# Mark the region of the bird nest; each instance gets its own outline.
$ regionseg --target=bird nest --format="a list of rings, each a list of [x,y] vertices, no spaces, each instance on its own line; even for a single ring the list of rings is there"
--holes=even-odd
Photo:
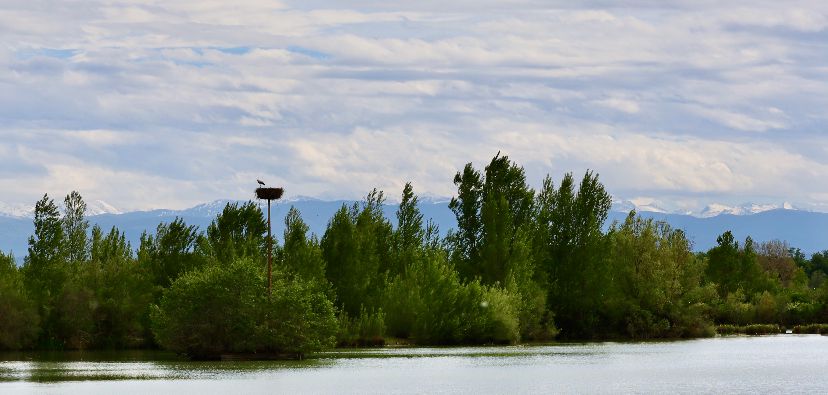
[[[276,200],[282,197],[284,191],[283,188],[275,188],[261,187],[256,189],[256,197],[259,199]]]

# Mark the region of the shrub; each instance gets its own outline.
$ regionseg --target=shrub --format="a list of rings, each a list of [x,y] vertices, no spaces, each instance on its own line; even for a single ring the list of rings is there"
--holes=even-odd
[[[351,319],[345,311],[340,313],[339,322],[339,330],[337,340],[338,346],[380,346],[385,344],[384,336],[386,332],[385,319],[385,315],[381,309],[373,310],[369,310],[362,306],[359,316]]]
[[[6,255],[0,252],[0,349],[20,349],[32,346],[38,334],[39,328],[39,317],[34,304],[25,291],[21,275],[11,255]]]
[[[756,335],[778,334],[784,332],[780,326],[776,324],[753,324],[742,326],[732,325],[719,325],[717,328],[717,332],[721,335],[731,335],[735,334]]]
[[[718,307],[717,316],[717,321],[727,323],[738,325],[744,325],[755,320],[753,305],[745,300],[746,298],[744,294],[741,290],[738,290],[727,295],[727,296]]]
[[[799,334],[828,334],[828,324],[808,324],[806,325],[797,325],[792,328],[792,333]]]
[[[332,304],[325,295],[297,280],[286,279],[278,272],[274,273],[273,295],[269,299],[266,294],[265,280],[258,265],[247,259],[241,259],[225,267],[211,265],[199,270],[189,272],[178,278],[164,294],[159,305],[153,306],[151,314],[152,328],[158,342],[164,348],[196,358],[214,358],[223,353],[288,352],[303,353],[318,350],[332,345],[337,327]]]
[[[394,278],[386,290],[385,309],[390,331],[396,336],[409,337],[419,344],[498,343],[516,343],[520,336],[519,316],[520,299],[506,290],[495,286],[487,287],[475,281],[465,284],[461,282],[457,273],[446,261],[442,253],[434,253],[413,262],[404,273]]]
[[[750,335],[778,334],[784,332],[780,326],[776,324],[752,324],[744,327],[743,333]]]

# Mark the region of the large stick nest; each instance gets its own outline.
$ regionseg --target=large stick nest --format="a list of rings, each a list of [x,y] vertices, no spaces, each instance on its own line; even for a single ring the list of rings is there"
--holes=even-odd
[[[259,199],[276,200],[282,197],[284,191],[283,188],[277,188],[261,187],[256,189],[256,197]]]

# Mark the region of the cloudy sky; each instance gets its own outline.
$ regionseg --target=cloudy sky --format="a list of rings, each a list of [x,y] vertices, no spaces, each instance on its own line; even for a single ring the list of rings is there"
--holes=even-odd
[[[407,180],[420,194],[452,196],[452,175],[468,161],[481,166],[500,150],[525,167],[532,184],[538,186],[544,176],[595,169],[615,198],[649,201],[671,209],[698,209],[709,203],[793,203],[804,208],[828,210],[828,1],[541,1],[537,0],[301,1],[137,0],[76,1],[4,0],[0,6],[0,202],[30,205],[46,191],[57,198],[76,188],[88,200],[102,199],[123,210],[184,207],[221,198],[249,199],[257,177],[286,188],[288,195],[357,199],[375,186],[396,197]]]

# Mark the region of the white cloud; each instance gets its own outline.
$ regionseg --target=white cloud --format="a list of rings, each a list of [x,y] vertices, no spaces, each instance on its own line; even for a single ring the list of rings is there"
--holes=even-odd
[[[619,98],[609,98],[607,99],[599,100],[594,103],[626,113],[631,114],[637,114],[640,110],[640,106],[636,101]]]
[[[720,123],[730,128],[743,131],[755,131],[762,132],[773,129],[783,129],[787,125],[777,120],[764,120],[755,118],[741,113],[711,108],[697,108],[693,110],[702,116],[709,119]],[[768,115],[772,115],[778,119],[778,112],[768,111]]]
[[[423,194],[450,195],[452,174],[470,160],[481,166],[500,149],[525,166],[537,184],[544,173],[597,170],[613,194],[674,202],[684,208],[708,197],[727,204],[729,196],[741,203],[752,196],[828,207],[828,192],[818,180],[828,177],[823,135],[828,101],[828,47],[823,38],[828,22],[828,5],[819,2],[711,1],[634,2],[610,7],[604,2],[532,1],[383,2],[369,1],[193,1],[128,0],[73,3],[11,0],[0,13],[0,146],[0,190],[6,203],[34,202],[46,190],[61,195],[74,188],[121,208],[181,207],[194,202],[249,196],[249,180],[261,177],[284,184],[297,195],[358,198],[374,187],[386,188],[392,196],[410,179]],[[123,193],[132,185],[141,185],[140,193]]]

